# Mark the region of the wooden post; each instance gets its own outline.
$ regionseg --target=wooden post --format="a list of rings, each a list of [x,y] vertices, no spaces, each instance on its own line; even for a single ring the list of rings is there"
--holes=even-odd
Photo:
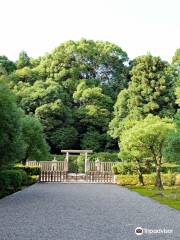
[[[101,170],[101,164],[98,158],[97,159],[95,162],[96,169],[99,173]]]
[[[66,152],[66,171],[68,171],[68,167],[69,159],[69,152]]]
[[[85,174],[87,171],[87,152],[85,152]]]
[[[85,152],[85,173],[87,173],[88,169],[88,159],[87,154],[89,153]]]

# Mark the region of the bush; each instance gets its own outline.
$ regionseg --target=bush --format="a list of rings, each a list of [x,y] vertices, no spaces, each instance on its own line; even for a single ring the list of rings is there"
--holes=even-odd
[[[113,167],[113,172],[116,174],[120,174],[124,175],[129,174],[133,174],[137,173],[137,167],[136,163],[132,162],[120,162],[116,164]],[[146,164],[141,164],[141,169],[143,174],[148,174],[152,173],[152,169],[153,169],[152,165],[148,162],[144,163]]]
[[[127,174],[133,174],[134,172],[134,165],[131,163],[127,163],[122,162],[115,164],[113,167],[113,172],[116,174],[126,175]]]
[[[137,185],[139,183],[138,176],[136,175],[117,175],[116,178],[116,183],[122,185],[122,186],[125,185]]]
[[[22,185],[26,185],[28,180],[27,173],[22,170],[15,170],[11,169],[9,170],[4,170],[0,172],[0,190],[3,191],[7,190],[15,192],[15,191],[19,190]]]
[[[27,186],[33,184],[38,181],[38,176],[33,176],[27,175],[27,173],[21,169],[9,169],[7,170],[1,170],[0,173],[0,197],[2,197],[19,190],[24,186]]]
[[[162,181],[163,185],[167,186],[171,186],[175,185],[176,177],[176,175],[171,173],[167,173],[169,174],[162,174]]]
[[[28,180],[27,185],[31,185],[37,182],[39,178],[39,176],[35,175],[33,176],[28,176]]]
[[[137,185],[139,184],[138,175],[117,175],[116,178],[116,183],[122,185]],[[163,185],[168,186],[172,186],[179,183],[180,186],[180,174],[177,175],[173,174],[161,174],[162,178]],[[156,174],[154,173],[152,174],[146,174],[142,177],[144,177],[144,181],[145,185],[155,185],[156,178]]]
[[[172,163],[164,163],[161,168],[161,171],[164,173],[175,173],[180,172],[180,165],[179,165]]]
[[[32,176],[33,175],[39,175],[40,173],[40,167],[32,166],[28,166],[20,164],[19,164],[15,166],[14,169],[21,170],[25,171],[28,175]]]
[[[98,152],[100,153],[96,153],[90,154],[88,156],[89,160],[95,161],[96,159],[97,161],[97,157],[100,161],[105,162],[116,162],[120,161],[119,156],[118,158],[118,153],[114,152],[113,153],[107,152]]]

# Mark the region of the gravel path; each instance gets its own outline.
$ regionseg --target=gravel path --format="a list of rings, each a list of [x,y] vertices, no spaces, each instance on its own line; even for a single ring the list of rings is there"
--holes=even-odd
[[[116,185],[106,184],[76,184],[42,183],[36,184],[12,195],[0,200],[0,240],[110,240],[125,240],[148,239],[164,240],[169,239],[180,239],[180,212],[163,205],[151,199],[142,196],[125,188]],[[173,229],[173,234],[145,234],[138,236],[134,233],[135,227],[141,227],[151,229]]]

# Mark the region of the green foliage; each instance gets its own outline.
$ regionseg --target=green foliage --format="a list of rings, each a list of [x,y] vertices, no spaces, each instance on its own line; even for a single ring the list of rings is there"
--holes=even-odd
[[[36,183],[38,179],[38,176],[32,176],[27,174],[27,171],[22,170],[22,168],[16,168],[16,167],[13,169],[9,169],[1,170],[0,173],[0,198],[17,191],[22,189],[25,185],[26,186]]]
[[[61,128],[51,132],[50,136],[49,134],[49,139],[48,139],[51,146],[53,150],[53,151],[58,152],[63,149],[67,149],[73,147],[77,146],[76,145],[78,133],[76,129],[73,127],[64,127],[66,128]]]
[[[30,65],[30,59],[25,51],[21,51],[19,55],[19,58],[17,62],[16,63],[17,68],[19,69],[27,66]]]
[[[12,72],[16,69],[15,63],[11,61],[5,56],[0,56],[0,76],[2,75],[6,75],[11,73]]]
[[[18,107],[17,107],[14,96],[7,87],[1,81],[0,84],[0,169],[2,165],[7,164],[10,162],[15,161],[19,158],[20,158],[23,153],[21,134],[22,127],[21,125],[21,121],[22,113]]]
[[[133,63],[133,67],[131,71],[131,81],[129,85],[130,102],[129,103],[130,107],[137,107],[141,114],[146,115],[150,113],[156,115],[158,115],[162,117],[166,116],[173,116],[175,111],[174,106],[174,101],[175,97],[173,93],[174,88],[173,75],[170,70],[170,66],[167,62],[163,61],[158,57],[154,57],[150,55],[140,57],[136,58]]]
[[[158,201],[162,204],[165,204],[173,208],[180,210],[180,188],[178,187],[173,186],[169,187],[168,186],[162,191],[157,190],[155,187],[149,186],[141,187],[143,186],[131,186],[127,188],[129,188],[134,191],[140,193],[141,195],[150,197]]]
[[[31,176],[35,175],[39,175],[40,173],[40,167],[34,166],[29,166],[20,164],[16,164],[18,165],[14,165],[16,166],[12,168],[14,169],[18,169],[16,170],[20,169],[26,172],[27,174],[27,175]]]
[[[120,149],[120,155],[123,160],[129,160],[133,161],[137,166],[139,172],[139,169],[142,175],[142,171],[141,169],[144,162],[146,158],[152,159],[152,160],[156,167],[157,179],[157,183],[156,183],[159,188],[162,188],[162,183],[160,174],[163,155],[167,146],[167,140],[170,133],[174,131],[174,126],[171,122],[166,119],[162,120],[158,116],[148,115],[144,120],[138,121],[135,126],[123,132],[121,136]]]
[[[137,185],[139,184],[138,175],[133,175],[129,174],[131,175],[118,175],[116,176],[116,180],[117,184],[124,185]],[[176,178],[178,175],[170,173],[166,174],[162,174],[162,181],[164,186],[174,186],[176,182]],[[153,172],[153,174],[144,174],[144,181],[145,185],[155,185],[156,181],[156,176]]]
[[[124,175],[129,174],[133,174],[134,172],[134,167],[135,167],[132,163],[128,162],[124,163],[126,162],[122,162],[115,164],[113,167],[113,172],[116,174],[120,174]]]
[[[104,144],[103,140],[104,142],[104,136],[105,135],[101,134],[95,130],[91,129],[84,134],[83,135],[81,142],[81,149],[93,149],[95,151],[99,151],[103,149]]]
[[[166,147],[164,153],[164,158],[168,160],[168,161],[175,162],[179,164],[180,162],[180,157],[179,159],[180,151],[180,118],[180,111],[178,110],[175,116],[174,120],[175,130],[170,132],[167,138],[166,143]]]
[[[176,111],[175,96],[174,89],[175,91],[175,78],[173,68],[167,62],[163,61],[158,57],[154,57],[148,54],[148,55],[138,57],[132,61],[131,77],[131,81],[129,83],[128,88],[120,92],[116,103],[114,107],[114,117],[109,126],[110,130],[109,131],[110,135],[114,138],[118,138],[123,130],[131,126],[131,121],[136,120],[140,120],[145,117],[149,114],[157,115],[161,117],[173,117]]]
[[[90,41],[83,39],[79,41],[69,41],[56,48],[51,54],[47,54],[43,57],[36,60],[30,59],[25,52],[21,52],[17,64],[18,69],[9,76],[10,85],[17,97],[18,103],[22,107],[26,114],[33,114],[37,116],[43,125],[47,141],[50,145],[53,153],[58,153],[63,146],[71,148],[84,146],[84,142],[83,138],[90,133],[90,128],[95,130],[96,133],[100,135],[103,143],[99,149],[106,148],[113,145],[113,143],[106,133],[111,116],[113,101],[120,90],[127,86],[127,68],[125,64],[128,60],[127,55],[122,49],[115,45],[108,42],[94,41]],[[67,132],[68,137],[72,134],[71,142],[63,138]]]
[[[27,173],[22,170],[14,170],[10,169],[12,170],[4,170],[0,171],[0,191],[4,192],[2,191],[8,190],[14,192],[20,189],[24,184],[24,187],[27,183]]]
[[[116,162],[120,161],[119,156],[118,158],[118,153],[116,152],[99,152],[97,153],[93,153],[88,156],[89,159],[95,161],[98,159],[103,162]]]
[[[48,158],[49,150],[49,146],[48,146],[44,137],[43,130],[41,125],[39,121],[34,117],[29,116],[25,116],[22,120],[22,129],[23,145],[25,153],[24,163],[27,159],[32,160],[34,159],[39,160],[45,160]]]
[[[180,174],[180,165],[173,163],[163,163],[161,169],[162,172],[165,173],[178,173],[179,172]]]

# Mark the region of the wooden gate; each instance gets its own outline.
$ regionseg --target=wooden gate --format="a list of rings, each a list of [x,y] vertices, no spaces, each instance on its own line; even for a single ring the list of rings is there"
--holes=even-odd
[[[98,161],[94,162],[95,161],[89,161],[88,159],[87,164],[86,181],[92,183],[114,183],[114,175],[112,169],[112,168],[115,163],[116,162],[102,162]]]
[[[41,171],[40,174],[40,182],[66,182],[67,180],[67,172],[68,170],[67,161],[58,161],[54,160],[52,161],[44,161],[40,162],[40,167]]]
[[[68,173],[68,162],[66,158],[64,161],[58,161],[54,159],[53,161],[30,162],[26,162],[28,166],[39,166],[41,171],[40,172],[40,176],[39,178],[40,182],[71,182],[92,183],[114,183],[114,175],[112,169],[112,168],[115,163],[116,162],[108,162],[92,161],[86,160],[85,162],[85,166],[86,172],[83,174],[72,173]]]

